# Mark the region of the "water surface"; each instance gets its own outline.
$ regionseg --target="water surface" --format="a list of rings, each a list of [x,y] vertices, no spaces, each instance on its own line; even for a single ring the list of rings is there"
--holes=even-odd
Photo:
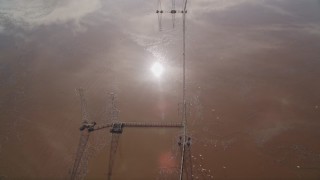
[[[131,1],[127,0],[115,1],[86,0],[48,1],[36,0],[28,2],[0,0],[0,118],[2,124],[0,128],[0,178],[65,178],[69,176],[79,139],[79,127],[81,123],[80,102],[75,90],[78,86],[85,88],[90,118],[100,124],[107,123],[108,115],[109,92],[116,92],[121,121],[162,122],[180,122],[179,104],[182,97],[182,15],[177,13],[173,29],[171,14],[163,14],[160,32],[157,14],[158,1]],[[316,0],[198,0],[188,2],[186,33],[186,68],[188,111],[188,132],[192,138],[193,170],[195,179],[320,179],[320,157],[319,133],[320,103],[320,52],[320,2]],[[171,129],[125,129],[120,139],[114,170],[114,179],[177,179],[177,169],[179,158],[177,139],[182,131]],[[106,178],[109,148],[110,134],[107,130],[92,134],[90,141],[93,149],[88,164],[87,178]],[[154,75],[151,68],[154,63],[160,63],[163,67],[162,75]],[[171,9],[171,1],[162,0],[163,10]],[[176,7],[180,10],[182,2],[177,0]]]

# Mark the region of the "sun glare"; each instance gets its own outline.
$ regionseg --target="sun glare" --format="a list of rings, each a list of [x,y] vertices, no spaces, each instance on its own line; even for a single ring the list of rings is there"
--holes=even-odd
[[[151,68],[151,70],[154,75],[155,76],[159,78],[162,74],[164,69],[162,65],[163,64],[161,64],[158,62],[157,62],[153,64]]]

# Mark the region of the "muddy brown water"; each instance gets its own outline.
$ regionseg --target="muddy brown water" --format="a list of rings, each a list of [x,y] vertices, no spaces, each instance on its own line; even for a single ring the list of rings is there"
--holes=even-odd
[[[180,122],[179,104],[182,97],[182,14],[176,14],[174,29],[170,14],[162,15],[162,31],[158,28],[157,1],[128,1],[72,0],[51,2],[36,0],[28,3],[15,1],[0,1],[0,179],[20,178],[25,179],[69,179],[79,139],[79,127],[81,123],[80,101],[75,89],[79,87],[85,88],[90,118],[100,124],[106,123],[108,119],[108,104],[110,100],[108,93],[116,92],[120,121],[159,122]],[[186,48],[186,68],[188,111],[188,131],[192,139],[192,160],[194,179],[320,179],[320,173],[320,92],[320,2],[315,0],[267,0],[263,1],[243,0],[200,0],[188,2]],[[114,166],[113,179],[177,179],[180,158],[177,143],[178,136],[182,133],[180,129],[126,128],[120,138]],[[107,178],[110,134],[107,129],[92,133],[90,137],[92,152],[88,161],[86,179],[103,179]],[[156,61],[163,65],[163,73],[157,78],[150,69]],[[170,9],[172,1],[162,1],[163,9]],[[181,9],[181,1],[176,1],[176,7]]]

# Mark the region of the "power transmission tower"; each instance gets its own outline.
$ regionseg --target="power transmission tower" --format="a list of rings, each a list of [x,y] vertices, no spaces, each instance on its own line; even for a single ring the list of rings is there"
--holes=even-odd
[[[109,157],[108,170],[107,175],[109,180],[112,178],[113,167],[115,162],[115,159],[119,141],[120,135],[122,134],[124,127],[145,128],[181,128],[183,127],[181,123],[173,123],[151,122],[122,122],[118,121],[118,115],[119,111],[116,105],[115,98],[116,100],[115,94],[111,93],[111,103],[110,122],[103,125],[97,126],[95,122],[89,122],[89,117],[87,111],[87,104],[84,95],[84,89],[78,89],[81,101],[82,123],[80,130],[81,132],[80,137],[80,141],[78,147],[74,164],[72,169],[71,178],[72,180],[77,179],[82,179],[86,175],[86,171],[88,159],[87,150],[88,152],[88,143],[90,134],[95,131],[105,129],[110,129],[111,137]]]
[[[91,123],[89,120],[89,116],[87,110],[87,105],[86,100],[84,94],[84,89],[81,88],[77,89],[77,90],[79,94],[81,103],[81,108],[82,124],[80,128],[80,132],[81,131],[79,144],[77,150],[75,161],[72,170],[71,174],[71,178],[72,180],[77,179],[82,179],[86,174],[86,167],[88,159],[87,154],[87,146],[89,138],[90,133],[94,130],[94,126],[97,124],[94,122]]]
[[[111,93],[111,112],[110,117],[111,117],[110,121],[112,124],[112,128],[110,131],[110,133],[112,133],[111,137],[110,148],[109,156],[108,173],[108,180],[111,180],[112,172],[115,159],[115,157],[117,149],[120,136],[121,135],[123,130],[122,129],[123,126],[122,123],[117,123],[118,121],[119,111],[117,107],[116,108],[115,94],[113,93]]]
[[[181,153],[184,146],[184,155],[183,153],[184,158],[183,169],[184,171],[182,175],[182,178],[186,180],[192,180],[193,178],[192,162],[191,153],[191,137],[182,138],[180,135],[178,144],[181,149]]]

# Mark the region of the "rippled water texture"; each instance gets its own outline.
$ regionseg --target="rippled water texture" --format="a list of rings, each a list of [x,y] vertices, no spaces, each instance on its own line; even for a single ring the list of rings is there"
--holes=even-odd
[[[115,92],[120,121],[133,122],[181,122],[182,84],[182,13],[175,14],[174,29],[171,14],[163,14],[161,18],[157,17],[158,0],[47,0],[22,1],[18,0],[0,0],[0,179],[24,178],[69,178],[79,141],[81,120],[80,100],[75,90],[78,86],[86,89],[89,117],[100,125],[110,120],[110,93]],[[186,92],[188,103],[188,132],[192,139],[192,162],[194,179],[320,179],[320,82],[320,0],[190,0],[187,5],[186,24]],[[113,179],[177,179],[180,159],[177,142],[182,132],[178,129],[126,128],[120,137],[113,170]],[[86,178],[107,178],[111,133],[106,129],[92,133],[86,155],[88,160]],[[163,10],[171,10],[172,2],[168,0],[161,0]],[[182,1],[176,0],[176,9],[182,10]]]

